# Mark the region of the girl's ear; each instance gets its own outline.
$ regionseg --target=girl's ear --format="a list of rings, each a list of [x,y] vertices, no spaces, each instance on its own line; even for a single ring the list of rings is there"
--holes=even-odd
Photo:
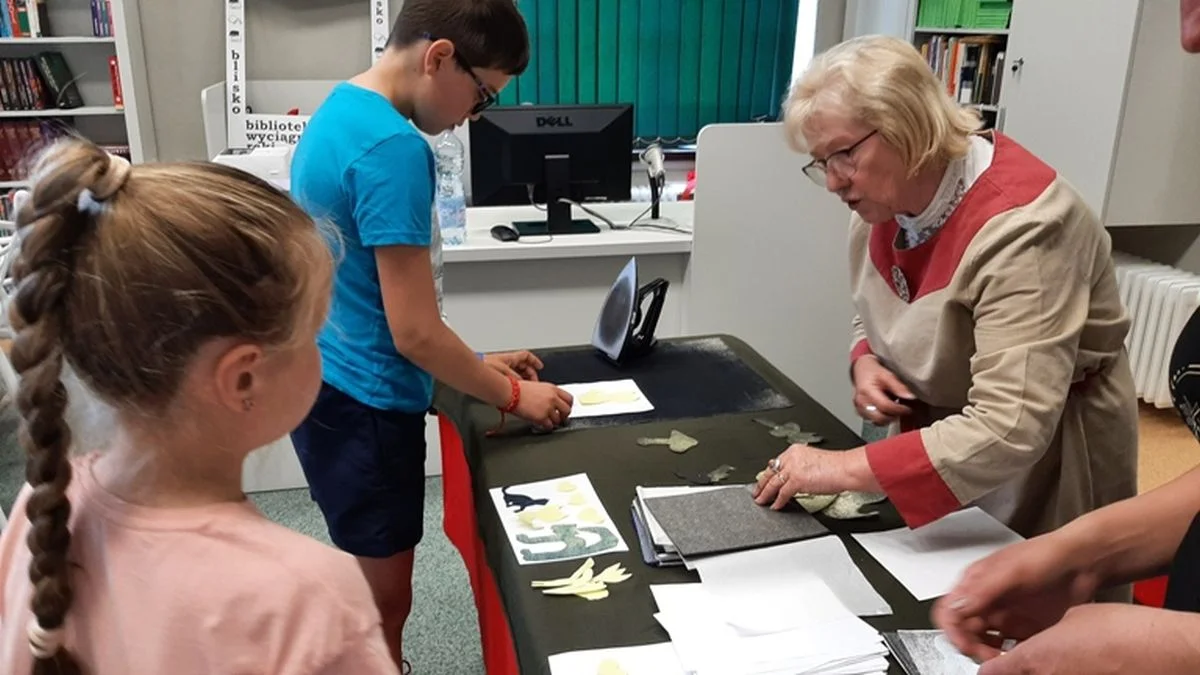
[[[230,349],[218,360],[215,375],[215,389],[218,402],[229,410],[237,412],[248,412],[253,406],[261,381],[261,367],[264,355],[260,346],[248,344],[240,344]]]

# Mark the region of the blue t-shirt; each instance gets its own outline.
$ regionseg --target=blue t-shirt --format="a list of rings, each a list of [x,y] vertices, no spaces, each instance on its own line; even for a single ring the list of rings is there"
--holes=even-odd
[[[394,245],[431,246],[435,160],[426,138],[380,94],[347,82],[339,83],[312,116],[294,151],[291,169],[291,196],[315,219],[332,223],[341,235],[333,250],[338,257],[329,317],[318,336],[326,382],[363,403],[380,409],[422,413],[431,405],[432,377],[399,353],[395,347],[384,310],[374,247]]]

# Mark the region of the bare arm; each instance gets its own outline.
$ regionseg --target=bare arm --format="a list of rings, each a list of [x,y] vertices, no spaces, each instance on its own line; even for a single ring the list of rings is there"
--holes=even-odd
[[[1090,567],[1102,586],[1125,583],[1162,573],[1169,564],[1196,514],[1200,511],[1200,468],[1196,468],[1174,480],[1148,493],[1116,503],[1080,517],[1060,530],[1061,541],[1068,547],[1070,560],[1084,569]]]
[[[376,248],[375,252],[385,312],[396,349],[405,357],[449,386],[497,407],[505,407],[512,400],[512,384],[506,377],[484,363],[475,354],[441,319],[436,302],[430,258],[428,249],[416,246],[388,246]]]

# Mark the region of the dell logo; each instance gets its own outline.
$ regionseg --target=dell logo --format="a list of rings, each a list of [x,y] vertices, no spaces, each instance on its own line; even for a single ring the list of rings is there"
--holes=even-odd
[[[569,116],[541,116],[537,117],[536,123],[538,128],[547,127],[572,127],[573,124]]]

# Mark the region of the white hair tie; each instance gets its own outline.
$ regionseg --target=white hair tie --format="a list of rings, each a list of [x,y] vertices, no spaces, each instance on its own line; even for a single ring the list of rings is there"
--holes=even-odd
[[[46,629],[41,626],[37,618],[33,616],[26,627],[31,651],[34,657],[41,660],[50,659],[62,649],[65,633],[63,626],[53,629]]]
[[[102,205],[100,201],[96,199],[93,192],[86,188],[80,191],[77,201],[76,208],[81,213],[94,216],[98,215],[102,209]]]

